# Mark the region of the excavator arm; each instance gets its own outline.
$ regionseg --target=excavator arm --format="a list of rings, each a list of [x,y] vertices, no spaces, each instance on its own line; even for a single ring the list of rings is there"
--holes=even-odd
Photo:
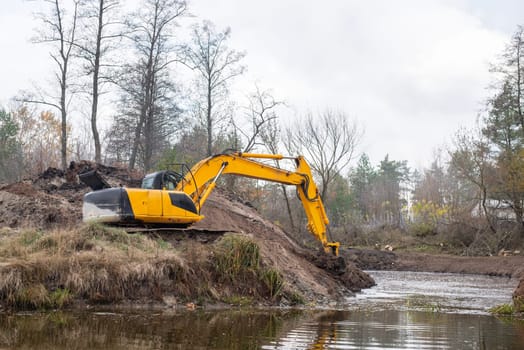
[[[317,187],[313,179],[310,167],[302,156],[292,158],[274,154],[231,153],[212,156],[197,163],[185,176],[182,180],[178,182],[176,190],[184,192],[191,198],[199,212],[202,207],[216,185],[217,180],[221,174],[230,174],[296,186],[298,195],[304,208],[308,222],[308,229],[314,237],[322,243],[325,251],[338,255],[340,242],[328,242],[326,231],[329,221]],[[289,171],[266,164],[253,159],[270,159],[279,160],[289,158],[294,160],[296,167],[294,171]]]

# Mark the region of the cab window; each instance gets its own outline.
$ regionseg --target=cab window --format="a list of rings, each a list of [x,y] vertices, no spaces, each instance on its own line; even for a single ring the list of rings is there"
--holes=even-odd
[[[154,181],[155,176],[154,175],[150,175],[145,177],[142,182],[142,186],[140,186],[144,189],[153,189]]]
[[[175,190],[177,182],[177,180],[175,176],[173,174],[167,173],[165,176],[164,187],[168,190]]]

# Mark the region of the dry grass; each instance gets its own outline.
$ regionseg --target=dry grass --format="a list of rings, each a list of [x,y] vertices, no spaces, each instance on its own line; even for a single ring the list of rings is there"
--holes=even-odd
[[[9,306],[27,308],[58,307],[66,305],[75,297],[97,302],[113,302],[125,299],[160,297],[167,290],[177,292],[180,284],[187,283],[190,271],[174,249],[167,249],[156,241],[142,235],[129,235],[122,230],[95,225],[88,225],[73,231],[60,231],[44,232],[32,230],[2,234],[0,241],[0,301]]]
[[[258,245],[246,236],[227,235],[213,244],[205,245],[190,241],[174,248],[171,244],[153,237],[137,234],[127,234],[124,230],[97,225],[86,225],[73,230],[58,230],[47,232],[29,229],[20,231],[0,229],[0,303],[7,307],[29,309],[54,308],[64,307],[76,300],[85,300],[91,303],[113,303],[126,300],[161,301],[167,296],[173,297],[180,302],[191,300],[199,302],[225,300],[234,296],[248,296],[252,301],[267,300],[274,301],[281,293],[283,282],[279,271],[262,267]]]

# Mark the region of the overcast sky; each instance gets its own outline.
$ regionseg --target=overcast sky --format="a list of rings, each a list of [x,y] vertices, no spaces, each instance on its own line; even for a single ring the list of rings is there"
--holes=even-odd
[[[368,153],[375,165],[388,153],[391,159],[408,161],[411,167],[428,166],[435,149],[443,145],[460,126],[472,127],[489,92],[487,88],[493,77],[489,74],[489,64],[495,62],[518,25],[524,23],[524,1],[514,0],[334,0],[321,2],[309,0],[271,0],[257,1],[235,0],[192,0],[189,8],[196,17],[191,20],[210,19],[220,28],[228,26],[233,30],[229,47],[246,52],[247,73],[239,87],[249,86],[256,81],[264,88],[269,88],[278,99],[285,100],[291,108],[285,118],[310,110],[314,113],[328,108],[343,111],[361,125],[365,133],[358,151]],[[0,104],[4,105],[21,89],[29,89],[33,82],[42,84],[49,75],[49,58],[44,48],[29,43],[35,25],[32,15],[32,4],[21,0],[0,0],[0,45],[2,52],[0,70]]]

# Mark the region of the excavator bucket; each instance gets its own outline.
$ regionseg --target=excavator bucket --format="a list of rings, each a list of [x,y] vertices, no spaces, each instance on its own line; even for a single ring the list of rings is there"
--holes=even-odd
[[[80,180],[81,181],[88,186],[94,191],[97,191],[103,189],[112,187],[100,176],[100,174],[95,170],[89,170],[78,175]]]

